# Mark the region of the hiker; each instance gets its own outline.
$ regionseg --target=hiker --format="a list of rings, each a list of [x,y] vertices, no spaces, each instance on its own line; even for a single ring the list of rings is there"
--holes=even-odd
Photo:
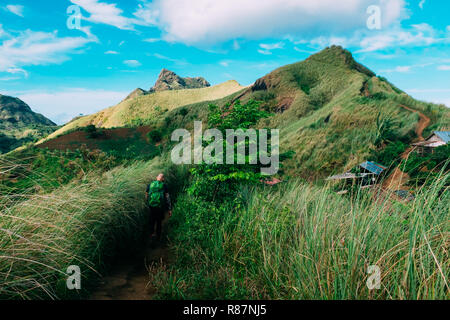
[[[172,209],[170,197],[167,186],[164,183],[164,175],[162,173],[158,175],[156,180],[152,182],[147,186],[146,195],[147,202],[149,206],[150,220],[150,224],[151,238],[157,237],[158,242],[161,238],[162,226],[162,221],[164,220],[165,212],[168,210],[170,218],[172,215]],[[156,235],[155,232],[155,224],[156,226]]]

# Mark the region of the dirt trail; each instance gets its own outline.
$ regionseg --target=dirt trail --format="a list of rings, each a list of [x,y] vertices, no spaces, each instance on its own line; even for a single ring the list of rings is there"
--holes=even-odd
[[[169,251],[166,244],[152,245],[148,240],[140,254],[122,259],[115,264],[108,276],[104,277],[98,287],[93,293],[90,298],[92,300],[151,300],[156,292],[154,287],[149,282],[149,268],[152,264],[161,263],[168,263],[170,258]]]
[[[406,185],[410,178],[408,174],[403,172],[399,167],[396,167],[389,177],[385,181],[383,184],[383,188],[389,190],[395,191],[396,190],[407,190],[409,189]],[[400,107],[412,112],[419,114],[420,119],[417,125],[415,130],[417,137],[414,142],[424,141],[423,133],[426,128],[430,125],[431,121],[429,117],[418,111],[403,105],[400,105]],[[402,159],[407,159],[414,148],[409,146],[401,156]]]
[[[418,113],[420,118],[415,131],[418,138],[417,138],[415,142],[424,141],[425,139],[423,135],[424,130],[429,126],[431,121],[429,117],[418,111],[408,107],[404,105],[399,106],[411,112]]]

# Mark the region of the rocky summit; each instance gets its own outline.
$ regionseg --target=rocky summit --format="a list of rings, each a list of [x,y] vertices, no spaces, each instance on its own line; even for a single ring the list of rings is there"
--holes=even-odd
[[[160,74],[155,84],[148,92],[154,92],[170,90],[192,89],[210,87],[210,83],[201,77],[189,78],[182,78],[172,71],[165,69],[163,69]]]

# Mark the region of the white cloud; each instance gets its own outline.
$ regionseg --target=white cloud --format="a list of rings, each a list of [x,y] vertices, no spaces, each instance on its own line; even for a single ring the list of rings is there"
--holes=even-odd
[[[22,78],[18,77],[0,77],[0,81],[12,81],[19,80]]]
[[[158,42],[163,40],[159,38],[148,38],[143,40],[145,42],[153,43]]]
[[[262,44],[258,45],[263,49],[268,50],[280,49],[284,48],[284,43],[280,42],[279,43],[269,44]]]
[[[404,73],[409,72],[411,70],[411,66],[399,66],[394,69],[396,71],[394,72]]]
[[[265,55],[271,55],[273,50],[279,49],[283,49],[284,48],[284,44],[283,42],[279,42],[277,43],[269,44],[265,44],[263,43],[258,46],[262,49],[258,49],[258,52]]]
[[[380,72],[383,73],[406,73],[410,72],[413,67],[414,66],[398,66],[392,69],[381,70]]]
[[[79,6],[89,13],[89,17],[82,17],[86,20],[98,24],[104,24],[116,27],[123,30],[134,30],[136,25],[147,26],[154,24],[154,12],[146,9],[144,4],[139,4],[132,17],[126,17],[122,9],[118,8],[116,3],[107,3],[100,0],[69,0],[74,4]]]
[[[440,65],[442,66],[438,66],[437,69],[443,71],[450,71],[450,65]]]
[[[151,56],[153,56],[161,60],[165,60],[176,63],[176,64],[181,65],[185,65],[190,64],[184,60],[171,58],[161,54],[157,53],[156,53]]]
[[[43,114],[59,124],[65,123],[81,113],[86,114],[99,111],[116,104],[122,100],[129,92],[81,89],[77,88],[70,88],[55,92],[34,92],[10,93],[10,95],[17,96],[28,104],[35,111]]]
[[[437,30],[428,24],[424,23],[413,25],[409,27],[400,27],[397,23],[391,27],[376,32],[366,29],[359,29],[350,34],[346,37],[338,36],[320,36],[313,38],[307,38],[297,39],[291,35],[284,38],[295,45],[302,44],[318,50],[322,49],[327,46],[334,45],[340,45],[347,48],[354,48],[355,53],[373,52],[391,49],[397,49],[400,47],[418,47],[429,46],[437,44],[445,44],[450,42],[450,33],[447,34],[443,31]]]
[[[59,37],[56,31],[51,33],[43,32],[36,32],[29,30],[21,32],[13,34],[15,35],[8,34],[6,39],[0,44],[0,72],[7,72],[13,70],[17,73],[18,69],[22,73],[26,72],[21,67],[54,64],[60,63],[69,59],[68,55],[83,47],[90,42],[95,40],[82,37]]]
[[[123,63],[128,66],[131,67],[135,68],[141,66],[142,64],[137,60],[125,60]]]
[[[114,26],[120,29],[129,30],[133,30],[133,24],[131,20],[123,16],[123,12],[121,9],[117,8],[116,4],[111,4],[100,2],[97,0],[69,0],[74,4],[79,6],[90,14],[90,16],[83,19],[90,21],[94,23],[100,23],[109,25]]]
[[[443,37],[439,37],[437,31],[432,27],[425,23],[414,25],[413,24],[411,30],[405,30],[397,28],[391,29],[374,36],[368,36],[359,42],[362,49],[358,52],[369,52],[383,49],[391,47],[406,46],[427,46],[448,40],[448,38]]]
[[[24,10],[24,6],[20,5],[7,5],[6,8],[7,10],[16,15],[23,18],[24,16],[23,12]]]
[[[267,50],[258,49],[257,51],[261,54],[266,55],[271,55],[272,53],[271,51]]]
[[[310,55],[314,54],[315,53],[314,51],[301,49],[297,47],[294,47],[294,50],[301,53],[306,53]]]
[[[433,63],[429,62],[431,63],[420,64],[405,66],[397,66],[397,67],[393,69],[383,70],[380,72],[393,73],[391,72],[403,73],[407,73],[411,71],[416,68],[422,68],[433,65],[435,63]]]
[[[257,39],[281,36],[288,34],[309,35],[320,34],[324,32],[335,32],[353,30],[360,27],[365,28],[368,16],[366,12],[367,7],[373,4],[373,0],[354,0],[350,1],[318,0],[314,1],[306,0],[248,0],[244,1],[238,0],[219,1],[215,0],[155,0],[151,2],[144,2],[140,8],[141,12],[147,10],[148,20],[141,13],[140,18],[145,20],[149,25],[157,25],[164,33],[164,38],[169,41],[182,42],[188,44],[212,44],[239,38]],[[396,21],[402,15],[405,4],[405,0],[381,0],[379,3],[383,13],[383,26],[385,27]]]
[[[120,54],[116,51],[108,50],[110,51],[106,51],[105,54],[108,55],[115,55]]]

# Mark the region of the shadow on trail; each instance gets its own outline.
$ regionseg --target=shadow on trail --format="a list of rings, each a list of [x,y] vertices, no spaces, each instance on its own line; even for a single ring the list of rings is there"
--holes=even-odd
[[[146,234],[144,243],[141,248],[133,248],[129,253],[125,253],[116,259],[116,261],[108,274],[100,280],[99,284],[90,297],[90,300],[151,300],[156,293],[155,289],[149,281],[150,266],[157,263],[168,263],[169,259],[169,251],[166,239],[163,233],[163,240],[159,242],[150,239],[150,235]],[[166,228],[167,217],[163,228]]]

